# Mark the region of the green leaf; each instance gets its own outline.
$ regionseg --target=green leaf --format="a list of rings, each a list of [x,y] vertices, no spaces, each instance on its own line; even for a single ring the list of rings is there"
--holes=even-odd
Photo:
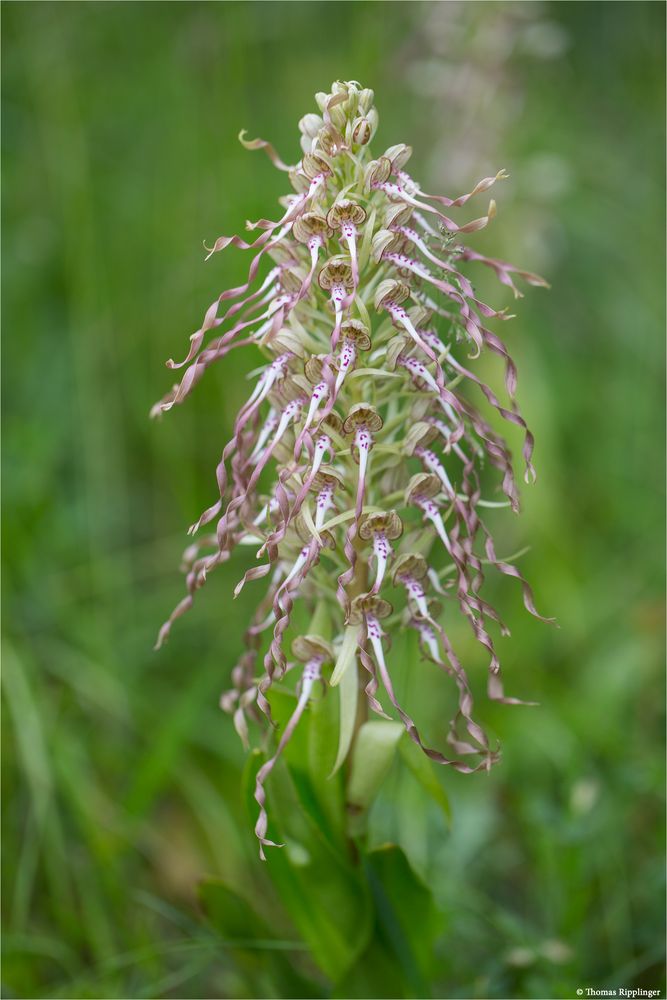
[[[274,883],[281,901],[309,948],[314,959],[328,978],[334,982],[351,967],[368,942],[371,928],[371,909],[368,891],[358,869],[354,868],[347,848],[337,848],[331,839],[306,774],[294,771],[283,761],[279,761],[267,782],[269,838],[285,845],[283,849],[267,848],[266,872]],[[263,757],[256,752],[247,764],[245,794],[254,822],[258,813],[254,793],[255,778]],[[304,795],[311,795],[311,801],[304,801]]]
[[[435,907],[431,891],[418,877],[410,866],[404,853],[395,845],[389,845],[368,853],[365,866],[377,916],[378,935],[393,953],[400,967],[406,984],[414,997],[425,998],[429,996],[429,980],[432,970],[435,940],[441,930],[441,919]]]
[[[282,758],[288,765],[302,806],[339,851],[344,849],[345,831],[345,807],[342,777],[329,781],[334,759],[338,728],[338,711],[337,698],[329,693],[322,698],[316,694],[307,707],[290,741],[283,751]],[[297,703],[294,694],[284,689],[276,688],[270,690],[268,697],[271,705],[272,714],[280,732],[287,723]],[[277,734],[272,737],[267,752],[270,756],[277,744]]]
[[[341,849],[344,849],[345,835],[345,799],[342,775],[331,777],[339,725],[339,708],[336,697],[330,691],[325,697],[311,701],[306,718],[301,720],[308,725],[308,774],[314,794],[322,810],[327,828],[330,834],[339,841]]]
[[[370,944],[359,959],[343,978],[336,983],[332,995],[332,1000],[365,1000],[372,997],[388,997],[397,998],[411,995],[409,987],[404,985],[401,969],[392,950],[379,938],[377,926]]]
[[[267,939],[272,936],[261,918],[241,896],[219,879],[207,878],[199,883],[198,894],[205,913],[209,921],[226,940],[246,942],[258,939]]]
[[[279,738],[295,709],[297,704],[297,699],[295,693],[282,686],[270,688],[267,696],[271,709],[271,713],[277,728],[274,733],[269,733],[269,740],[267,744],[267,756],[271,756],[275,749]],[[282,754],[283,759],[305,770],[308,753],[308,728],[307,721],[309,713],[308,707]]]
[[[375,720],[366,723],[359,729],[353,753],[352,765],[347,794],[348,809],[350,813],[350,833],[354,835],[362,832],[365,825],[365,814],[375,798],[392,764],[397,746],[404,731],[403,726],[398,722]]]
[[[330,686],[334,687],[339,684],[344,674],[349,668],[353,662],[356,662],[357,641],[359,632],[359,626],[352,625],[347,627],[345,631],[342,645],[330,681]]]
[[[450,802],[435,772],[434,766],[421,750],[406,736],[399,744],[400,756],[416,779],[432,800],[441,808],[448,827],[451,826],[451,820],[452,816]]]
[[[327,641],[331,641],[332,627],[332,615],[328,602],[323,600],[319,600],[309,623],[307,631],[308,635],[317,635]]]
[[[336,737],[339,726],[339,712],[336,698],[327,690],[326,694],[314,696],[302,718],[307,730],[308,753],[307,770],[315,786],[319,787],[321,783],[327,784],[326,779],[331,771],[335,753]]]
[[[235,961],[255,987],[255,995],[265,995],[266,989],[277,990],[279,996],[309,996],[315,985],[304,980],[296,971],[287,957],[291,951],[300,951],[305,947],[301,941],[292,941],[276,936],[244,898],[219,879],[208,878],[199,883],[198,894],[207,919],[226,945],[232,947]]]
[[[349,751],[353,737],[357,714],[359,686],[358,666],[355,661],[348,670],[344,670],[339,687],[339,719],[338,748],[335,762],[330,776],[334,776],[344,762]]]
[[[411,868],[404,853],[395,845],[388,845],[364,855],[362,859],[374,906],[374,931],[368,947],[353,968],[337,983],[333,994],[334,1000],[350,1000],[381,996],[424,999],[430,995],[429,983],[431,979],[435,941],[441,929],[441,919],[435,908],[431,892]]]

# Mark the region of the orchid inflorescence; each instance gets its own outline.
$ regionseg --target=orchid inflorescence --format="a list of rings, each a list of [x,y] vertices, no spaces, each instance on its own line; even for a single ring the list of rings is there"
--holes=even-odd
[[[373,92],[354,82],[339,83],[316,97],[320,114],[307,114],[300,122],[302,157],[296,166],[287,166],[267,141],[240,139],[247,148],[264,150],[277,168],[286,172],[295,192],[282,198],[282,217],[246,224],[260,235],[250,244],[237,236],[218,238],[208,256],[231,246],[254,252],[246,283],[223,292],[209,308],[184,360],[166,363],[184,374],[152,411],[156,416],[183,402],[209,367],[237,347],[255,344],[265,359],[251,394],[239,412],[216,470],[217,496],[189,531],[215,525],[184,553],[187,593],[159,632],[158,647],[167,638],[173,622],[191,607],[196,592],[240,544],[257,548],[259,563],[246,571],[234,594],[250,581],[268,578],[268,586],[245,636],[245,652],[232,672],[233,688],[221,698],[246,746],[250,737],[246,717],[271,719],[268,689],[301,663],[296,706],[274,753],[259,770],[254,794],[261,812],[255,829],[262,848],[268,844],[265,782],[318,685],[362,686],[370,709],[384,717],[383,691],[413,740],[432,760],[466,773],[490,767],[499,755],[472,716],[471,685],[440,620],[442,600],[455,600],[489,659],[488,697],[499,702],[520,703],[504,694],[498,657],[486,624],[491,620],[507,631],[493,607],[481,595],[485,564],[519,580],[527,610],[539,618],[529,586],[514,564],[499,557],[480,510],[497,504],[482,499],[479,470],[484,457],[500,474],[504,503],[518,511],[518,496],[509,447],[459,388],[472,382],[503,419],[521,428],[526,479],[533,479],[533,439],[515,400],[516,368],[503,342],[484,322],[511,318],[480,301],[461,265],[485,265],[519,298],[515,277],[543,287],[542,278],[468,249],[459,239],[485,227],[496,213],[493,200],[484,215],[460,226],[443,211],[460,208],[506,175],[483,178],[470,192],[453,199],[424,193],[405,169],[412,149],[399,143],[374,159],[369,148],[378,124]],[[385,656],[386,637],[397,627],[414,629],[423,655],[450,676],[458,692],[458,709],[446,735],[453,757],[427,746],[396,695]],[[487,349],[503,358],[507,404],[458,356],[464,345],[473,360]],[[308,633],[293,639],[288,662],[286,635],[297,599],[315,615]],[[336,768],[349,752],[352,734],[343,724]],[[261,473],[274,469],[270,488]]]

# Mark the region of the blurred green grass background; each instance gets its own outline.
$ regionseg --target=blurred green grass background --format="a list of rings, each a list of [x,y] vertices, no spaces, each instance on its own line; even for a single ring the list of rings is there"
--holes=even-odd
[[[159,655],[151,651],[157,628],[183,591],[178,565],[186,527],[212,498],[214,465],[257,358],[233,356],[160,424],[148,422],[148,408],[171,384],[163,360],[178,355],[210,302],[246,272],[241,252],[203,263],[202,240],[243,230],[244,219],[270,215],[285,182],[262,156],[245,152],[235,139],[240,128],[273,141],[287,160],[298,157],[296,123],[333,79],[355,78],[374,88],[381,119],[377,150],[399,140],[413,143],[413,173],[453,196],[499,166],[512,175],[498,193],[499,220],[472,245],[546,273],[553,290],[526,294],[508,336],[520,373],[520,397],[537,439],[538,484],[524,491],[524,517],[500,519],[503,552],[531,544],[523,564],[544,610],[560,619],[559,632],[528,619],[513,588],[499,585],[492,594],[514,633],[502,646],[509,692],[541,702],[536,710],[480,705],[480,715],[503,742],[504,762],[487,777],[442,776],[455,812],[450,834],[395,774],[376,810],[376,836],[397,839],[432,887],[445,919],[432,996],[570,997],[577,987],[660,986],[662,969],[663,353],[664,6],[657,3],[3,3],[4,443],[4,996],[9,997],[216,997],[281,996],[261,951],[241,955],[201,921],[194,896],[199,876],[217,874],[250,899],[272,900],[239,791],[243,754],[229,720],[217,708],[257,593],[250,587],[230,602],[241,563],[220,570]],[[425,674],[412,694],[437,726],[438,693]],[[292,928],[283,935],[290,962],[300,962]],[[460,633],[459,640],[482,676],[483,662]]]

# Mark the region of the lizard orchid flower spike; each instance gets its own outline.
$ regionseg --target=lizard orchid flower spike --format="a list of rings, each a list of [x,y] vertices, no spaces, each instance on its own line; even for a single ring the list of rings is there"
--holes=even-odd
[[[316,96],[318,111],[302,118],[299,162],[288,166],[267,141],[240,139],[248,149],[263,150],[293,186],[275,219],[246,224],[260,234],[250,243],[237,236],[217,238],[208,257],[232,246],[251,255],[246,282],[221,293],[206,311],[182,361],[166,363],[181,379],[151,410],[157,416],[181,404],[208,370],[237,348],[251,344],[264,360],[217,464],[212,502],[191,528],[212,527],[188,547],[184,561],[186,594],[160,630],[158,646],[166,639],[174,621],[188,610],[213,570],[244,548],[257,554],[234,591],[253,581],[264,581],[255,616],[244,636],[245,647],[222,703],[247,747],[251,735],[248,723],[271,722],[271,686],[290,679],[286,647],[303,666],[292,713],[256,777],[257,833],[262,853],[269,844],[266,782],[308,707],[315,684],[363,691],[370,711],[397,714],[411,739],[435,762],[466,772],[489,768],[499,756],[472,715],[471,683],[447,635],[438,598],[449,601],[448,618],[457,606],[488,661],[487,695],[496,701],[519,702],[505,695],[492,630],[508,631],[481,592],[488,566],[518,581],[527,611],[540,619],[529,585],[510,558],[500,558],[482,514],[487,507],[508,506],[518,512],[518,496],[510,448],[482,412],[487,405],[522,434],[526,481],[533,479],[533,439],[516,400],[517,369],[503,340],[487,324],[512,319],[505,309],[486,305],[475,292],[471,274],[481,263],[518,297],[517,280],[544,287],[544,279],[468,248],[458,240],[487,226],[497,213],[493,201],[470,221],[449,217],[506,176],[503,170],[478,182],[469,192],[453,198],[425,193],[406,170],[411,147],[397,143],[376,157],[370,150],[379,123],[372,92],[351,80]],[[396,629],[414,631],[424,658],[437,666],[459,696],[457,713],[443,730],[454,757],[428,746],[395,691],[388,642]],[[502,359],[506,399],[501,399],[476,366],[476,359],[487,350]],[[356,723],[342,717],[337,768],[344,761],[363,713],[355,712]],[[306,635],[294,635],[295,603],[312,619]],[[500,477],[501,500],[482,496],[491,486],[484,459]],[[407,668],[418,675],[423,668],[412,662]]]

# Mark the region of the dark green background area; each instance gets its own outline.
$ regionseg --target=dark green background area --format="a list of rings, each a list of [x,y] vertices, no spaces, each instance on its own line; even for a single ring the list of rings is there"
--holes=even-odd
[[[171,385],[164,359],[180,355],[210,302],[245,274],[248,258],[231,251],[203,264],[202,241],[243,230],[245,218],[271,217],[286,179],[235,139],[240,129],[271,139],[288,162],[298,157],[296,123],[334,79],[354,78],[374,88],[382,125],[374,149],[402,140],[413,144],[412,172],[453,197],[466,189],[447,172],[474,139],[481,156],[467,183],[504,166],[512,177],[498,189],[499,219],[472,244],[547,273],[552,291],[530,289],[505,333],[519,368],[519,395],[537,440],[538,483],[524,490],[524,516],[495,518],[500,553],[531,544],[522,562],[542,608],[559,619],[559,631],[529,619],[511,582],[490,579],[490,594],[513,629],[501,646],[508,692],[541,702],[534,710],[478,703],[480,716],[503,744],[503,762],[488,776],[438,775],[453,804],[451,833],[398,770],[390,776],[376,810],[376,834],[397,841],[433,889],[442,921],[431,992],[434,997],[571,997],[577,988],[660,987],[662,959],[663,365],[664,6],[658,3],[3,3],[4,627],[4,996],[9,997],[206,997],[285,996],[260,947],[240,954],[204,927],[193,899],[203,874],[222,877],[252,902],[270,894],[239,788],[244,756],[229,719],[217,709],[258,591],[249,585],[235,603],[230,591],[247,566],[242,557],[217,573],[159,655],[150,651],[158,626],[183,592],[177,567],[187,527],[213,498],[214,467],[258,357],[232,354],[183,405],[152,424],[147,410]],[[423,664],[398,666],[402,688],[436,740],[446,713],[439,679]],[[538,59],[524,19],[547,22],[561,49]],[[485,661],[454,622],[454,637],[481,693]],[[301,961],[292,927],[282,932],[289,964]],[[436,93],[441,68],[458,101]],[[489,286],[494,303],[511,304],[503,290]],[[410,85],[420,59],[426,86]],[[485,100],[469,104],[478,80]]]

